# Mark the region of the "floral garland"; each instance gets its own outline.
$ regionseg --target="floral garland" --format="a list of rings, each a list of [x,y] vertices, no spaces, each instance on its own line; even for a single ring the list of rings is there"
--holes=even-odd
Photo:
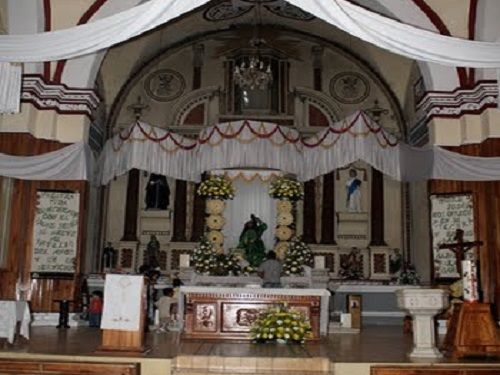
[[[269,195],[274,199],[294,201],[300,200],[304,198],[304,193],[303,189],[302,184],[295,180],[283,177],[280,177],[271,183],[269,191]]]
[[[201,183],[197,190],[197,194],[202,197],[210,199],[230,200],[234,198],[234,188],[232,185],[231,181],[227,179],[223,176],[212,176]]]
[[[288,247],[283,264],[283,272],[287,275],[303,275],[304,271],[304,266],[312,266],[313,262],[313,255],[311,250],[308,245],[299,239],[300,238],[294,237],[291,241]]]
[[[236,257],[232,254],[218,253],[213,243],[208,238],[202,238],[200,242],[196,247],[193,254],[193,262],[196,273],[214,276],[226,276],[231,275],[238,276],[242,270]]]
[[[250,335],[254,342],[259,342],[280,341],[286,343],[304,343],[306,339],[312,337],[312,329],[310,323],[303,314],[293,311],[284,303],[275,307],[269,308],[260,315],[251,328]]]

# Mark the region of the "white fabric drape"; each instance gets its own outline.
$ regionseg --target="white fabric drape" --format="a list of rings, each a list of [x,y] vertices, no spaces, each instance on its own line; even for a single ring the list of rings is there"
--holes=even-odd
[[[274,244],[274,228],[276,225],[276,205],[272,198],[268,195],[269,186],[269,182],[263,182],[258,179],[250,181],[246,181],[242,179],[237,179],[232,182],[235,189],[235,198],[226,202],[226,206],[224,213],[226,223],[222,231],[225,238],[225,246],[228,248],[235,248],[238,244],[240,235],[246,222],[250,220],[250,214],[254,214],[267,224],[268,228],[263,234],[262,238],[267,249],[272,249]]]
[[[223,168],[241,168],[246,167],[275,169],[298,175],[302,174],[302,146],[299,133],[294,129],[274,124],[254,121],[235,121],[237,122],[224,123],[210,127],[202,131],[199,138],[199,148],[198,152],[201,171],[208,171]]]
[[[0,35],[0,61],[15,62],[36,62],[62,60],[93,53],[141,34],[173,19],[207,2],[207,0],[150,0],[150,1],[114,15],[85,24],[66,29],[35,34],[11,35]]]
[[[305,181],[330,172],[335,169],[342,168],[358,160],[364,161],[397,180],[401,180],[400,163],[400,151],[397,139],[388,133],[368,116],[362,112],[358,111],[345,119],[334,124],[328,128],[309,138],[304,140],[304,162],[302,178]]]
[[[59,150],[35,156],[14,156],[0,153],[0,175],[2,176],[27,180],[92,180],[93,176],[93,157],[88,145],[83,142],[78,142],[63,148]]]
[[[347,166],[355,161],[362,160],[394,179],[402,181],[413,181],[429,179],[480,181],[500,180],[500,158],[467,156],[435,146],[420,148],[411,147],[399,141],[371,119],[368,115],[359,111],[309,138],[301,139],[295,130],[273,124],[248,121],[221,124],[202,130],[197,141],[142,123],[137,123],[107,142],[102,153],[100,165],[102,174],[99,180],[104,184],[133,168],[139,169],[179,179],[198,182],[202,172],[233,168],[261,168],[295,174],[300,181],[305,181]],[[245,171],[229,171],[229,178],[252,180],[256,173]]]
[[[5,62],[0,62],[0,113],[18,113],[20,108],[20,99],[22,80],[22,66],[18,64],[13,64]]]
[[[179,179],[196,182],[200,181],[201,175],[197,162],[196,147],[197,142],[163,129],[153,127],[145,123],[137,122],[119,134],[107,141],[101,154],[100,163],[100,180],[102,184],[106,184],[115,177],[119,176],[135,168]]]
[[[414,59],[455,66],[461,66],[481,68],[500,68],[500,42],[487,42],[473,41],[442,35],[396,21],[363,8],[345,0],[286,0],[290,3],[345,31],[350,34],[384,49]]]

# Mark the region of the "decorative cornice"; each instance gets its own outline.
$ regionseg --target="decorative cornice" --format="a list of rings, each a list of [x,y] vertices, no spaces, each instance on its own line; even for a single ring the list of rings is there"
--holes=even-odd
[[[63,114],[83,114],[92,119],[92,113],[99,106],[100,99],[94,90],[86,88],[70,88],[63,84],[46,83],[41,75],[24,75],[22,85],[21,102],[30,103],[40,110],[54,110],[58,113]]]
[[[478,114],[487,108],[494,107],[497,105],[498,91],[498,86],[496,81],[479,81],[474,88],[462,89],[457,89],[451,92],[435,91],[427,92],[417,104],[416,108],[417,116],[417,123],[428,122],[435,117],[458,118],[465,114]]]

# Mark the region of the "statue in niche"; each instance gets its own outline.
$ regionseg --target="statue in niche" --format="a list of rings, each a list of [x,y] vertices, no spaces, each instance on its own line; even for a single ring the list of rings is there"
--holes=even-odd
[[[339,274],[343,279],[352,280],[358,280],[363,278],[363,259],[359,249],[353,247],[349,254],[341,255],[340,263]]]
[[[160,244],[155,235],[151,235],[149,243],[147,244],[146,253],[147,258],[145,263],[146,269],[151,270],[159,270],[160,268],[159,260],[160,250]]]
[[[362,181],[357,177],[357,171],[354,169],[349,169],[349,178],[346,182],[346,207],[348,212],[362,212],[361,205],[361,185]]]
[[[103,270],[111,270],[115,268],[117,263],[117,254],[118,256],[117,250],[114,249],[111,243],[112,242],[107,242],[107,246],[103,249],[102,260],[101,262]]]
[[[166,177],[162,175],[153,173],[150,174],[146,189],[146,196],[145,200],[146,206],[146,210],[151,209],[166,210],[169,205],[170,191],[168,183]]]

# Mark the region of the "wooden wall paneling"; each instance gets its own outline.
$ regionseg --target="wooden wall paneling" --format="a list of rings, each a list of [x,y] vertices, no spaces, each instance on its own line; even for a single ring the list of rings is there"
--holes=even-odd
[[[500,182],[478,182],[434,180],[429,183],[429,194],[442,193],[457,193],[470,192],[474,194],[475,204],[474,210],[476,231],[476,238],[483,241],[484,245],[480,249],[481,265],[480,263],[481,283],[485,302],[493,303],[497,319],[500,319],[500,274],[497,270],[500,270]],[[467,145],[447,148],[453,151],[472,156],[495,157],[500,156],[500,139],[489,139],[480,144]]]

